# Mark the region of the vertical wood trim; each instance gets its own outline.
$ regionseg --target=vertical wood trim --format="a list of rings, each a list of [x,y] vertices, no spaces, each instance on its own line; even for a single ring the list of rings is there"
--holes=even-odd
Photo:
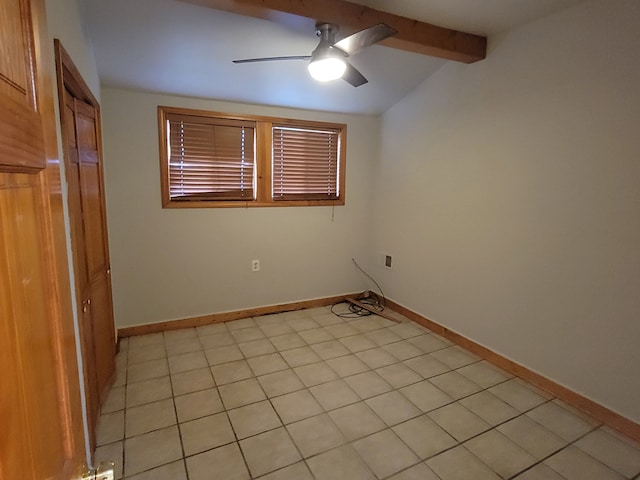
[[[257,198],[258,202],[271,202],[272,196],[272,132],[273,122],[256,122],[258,134],[258,142],[256,166],[258,170],[257,186],[258,194]]]
[[[347,125],[345,124],[342,129],[339,135],[340,142],[339,159],[338,166],[340,178],[339,179],[339,197],[341,200],[341,204],[346,204],[346,165],[347,143]]]
[[[163,208],[170,206],[169,171],[169,158],[167,128],[167,122],[165,110],[163,107],[157,106],[159,141],[159,149],[160,155],[159,159],[160,165],[161,199]]]

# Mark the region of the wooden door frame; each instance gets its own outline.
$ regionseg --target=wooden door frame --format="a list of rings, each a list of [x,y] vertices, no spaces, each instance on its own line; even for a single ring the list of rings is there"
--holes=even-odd
[[[54,39],[55,59],[56,63],[57,85],[59,104],[60,104],[65,85],[79,99],[92,105],[96,110],[98,114],[97,118],[98,128],[101,132],[100,115],[100,107],[99,103],[84,80],[81,74],[75,65],[69,54],[67,53],[59,39]],[[102,152],[102,140],[100,135],[98,141],[98,147],[101,154]]]
[[[74,97],[92,106],[96,113],[97,146],[99,157],[102,158],[102,145],[100,105],[88,86],[59,39],[54,39],[54,45],[56,68],[58,99],[60,114],[63,155],[66,175],[70,172],[70,160],[65,135],[64,114],[66,89],[70,92]],[[96,446],[96,426],[95,421],[91,416],[92,410],[91,405],[95,406],[99,414],[100,398],[105,392],[98,391],[98,398],[93,398],[92,391],[88,384],[89,380],[83,371],[85,403],[86,407],[85,416],[90,451],[88,456],[92,459]],[[88,349],[83,323],[81,319],[82,313],[82,296],[80,296],[79,285],[74,285],[76,293],[76,307],[78,318],[79,335],[81,344],[81,353],[86,366],[85,353]],[[110,262],[108,244],[108,239],[105,238],[105,253],[109,266]],[[102,217],[106,219],[105,203],[101,203]],[[102,171],[102,162],[100,162],[101,178],[105,178]],[[70,217],[79,213],[69,210]],[[74,242],[72,227],[71,232],[71,241]],[[113,325],[114,333],[114,339],[116,338],[115,325]],[[74,268],[78,263],[73,259]],[[106,234],[106,227],[105,223],[104,228]]]

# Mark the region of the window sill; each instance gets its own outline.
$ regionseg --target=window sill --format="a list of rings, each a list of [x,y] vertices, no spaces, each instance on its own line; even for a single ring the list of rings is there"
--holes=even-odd
[[[340,198],[335,200],[302,200],[270,201],[266,202],[260,201],[174,201],[163,204],[163,208],[168,209],[197,208],[253,208],[276,207],[299,207],[322,206],[342,206],[346,204],[344,198]]]

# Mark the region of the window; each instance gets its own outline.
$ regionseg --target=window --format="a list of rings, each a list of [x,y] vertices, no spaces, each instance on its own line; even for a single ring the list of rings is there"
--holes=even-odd
[[[346,126],[342,124],[239,115],[164,107],[158,107],[160,142],[160,156],[163,206],[171,208],[194,207],[237,207],[344,205]]]
[[[272,198],[277,201],[299,199],[335,200],[339,198],[338,166],[339,150],[339,132],[335,130],[325,130],[279,126],[272,126],[272,142],[273,146],[272,159],[273,178],[272,183]]]
[[[168,192],[170,201],[245,200],[254,200],[254,171],[255,159],[254,148],[255,122],[227,120],[176,114],[167,114],[168,140]]]

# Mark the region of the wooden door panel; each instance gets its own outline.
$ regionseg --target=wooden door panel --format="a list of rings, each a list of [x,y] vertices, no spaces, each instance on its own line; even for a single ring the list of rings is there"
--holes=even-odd
[[[93,334],[95,340],[94,345],[96,364],[96,374],[98,381],[97,389],[99,389],[98,396],[101,404],[105,401],[115,374],[115,349],[111,290],[107,275],[102,274],[93,278],[91,285],[91,310]]]
[[[86,252],[84,227],[81,222],[75,222],[73,219],[82,217],[82,208],[80,198],[80,178],[79,161],[75,130],[75,128],[63,128],[63,134],[66,138],[65,147],[65,157],[67,165],[66,171],[66,175],[68,186],[68,203],[71,219],[71,235],[73,248],[75,252]],[[76,281],[77,285],[88,285],[89,281],[89,274],[85,262],[80,260],[78,255],[74,255],[73,258]],[[75,108],[73,99],[65,93],[64,106],[64,116],[63,125],[75,125]],[[80,292],[80,298],[84,299],[88,297],[86,292]]]
[[[2,416],[3,426],[0,436],[0,452],[3,452],[0,464],[0,478],[9,478],[10,472],[17,472],[33,458],[32,446],[29,440],[29,428],[25,428],[29,421],[28,399],[22,372],[18,365],[20,357],[20,348],[16,338],[20,336],[15,322],[1,321],[0,326],[0,367],[3,373],[3,390],[0,399],[0,412]],[[0,274],[3,281],[2,288],[2,302],[0,302],[0,319],[11,319],[25,314],[26,293],[16,284],[17,280],[24,277],[24,272],[20,275],[15,275],[16,259],[10,254],[11,248],[15,243],[18,226],[13,209],[16,202],[12,188],[30,188],[30,183],[18,180],[14,175],[0,174],[0,218],[2,218],[2,228],[0,232]]]
[[[97,155],[98,146],[97,137],[97,133],[95,130],[96,114],[95,107],[83,101],[76,98],[77,124],[78,145],[80,149],[88,153],[92,152]]]
[[[80,168],[80,189],[82,205],[84,229],[86,238],[87,260],[87,265],[90,278],[93,279],[97,276],[102,276],[109,269],[107,247],[106,219],[104,217],[104,196],[102,191],[103,181],[99,154],[98,149],[96,112],[95,107],[75,98],[74,102],[75,106],[76,143]]]
[[[85,386],[88,390],[87,403],[87,415],[90,420],[89,424],[89,428],[91,439],[91,444],[95,443],[96,425],[100,410],[100,387],[98,381],[98,376],[94,359],[96,358],[95,337],[96,333],[93,327],[92,314],[91,305],[84,300],[81,304],[80,317],[80,327],[82,339],[83,357],[85,376]],[[87,298],[90,293],[90,288],[87,288],[83,298]]]
[[[108,260],[105,248],[102,209],[100,186],[101,181],[99,168],[101,166],[96,162],[86,159],[89,157],[84,150],[80,150],[80,169],[82,208],[85,219],[84,225],[85,229],[87,254],[87,264],[89,276],[92,278],[98,275],[104,275],[108,267]]]
[[[0,164],[16,171],[38,170],[45,167],[43,127],[38,106],[35,87],[37,82],[35,71],[35,41],[31,17],[31,3],[27,0],[5,1],[0,3],[0,110],[6,114],[0,115]]]
[[[35,111],[35,105],[31,81],[31,69],[30,60],[32,51],[29,29],[29,24],[23,21],[24,16],[22,10],[29,7],[27,2],[22,1],[18,2],[5,2],[0,5],[0,38],[2,39],[3,53],[0,57],[0,74],[2,94],[11,98]],[[24,52],[22,55],[10,52]]]
[[[0,349],[3,353],[0,367],[4,383],[2,406],[2,478],[12,478],[18,472],[22,472],[26,465],[33,465],[33,478],[56,478],[73,455],[72,433],[63,417],[68,416],[68,406],[61,402],[61,395],[66,396],[59,387],[52,365],[58,358],[47,302],[39,300],[49,298],[48,273],[44,224],[42,216],[43,207],[39,193],[40,175],[14,174],[0,174],[0,217],[2,221],[0,232],[0,276],[3,280],[3,299],[0,318],[5,319],[1,324]],[[15,318],[25,320],[12,322],[6,320]],[[5,384],[5,374],[11,381]]]

